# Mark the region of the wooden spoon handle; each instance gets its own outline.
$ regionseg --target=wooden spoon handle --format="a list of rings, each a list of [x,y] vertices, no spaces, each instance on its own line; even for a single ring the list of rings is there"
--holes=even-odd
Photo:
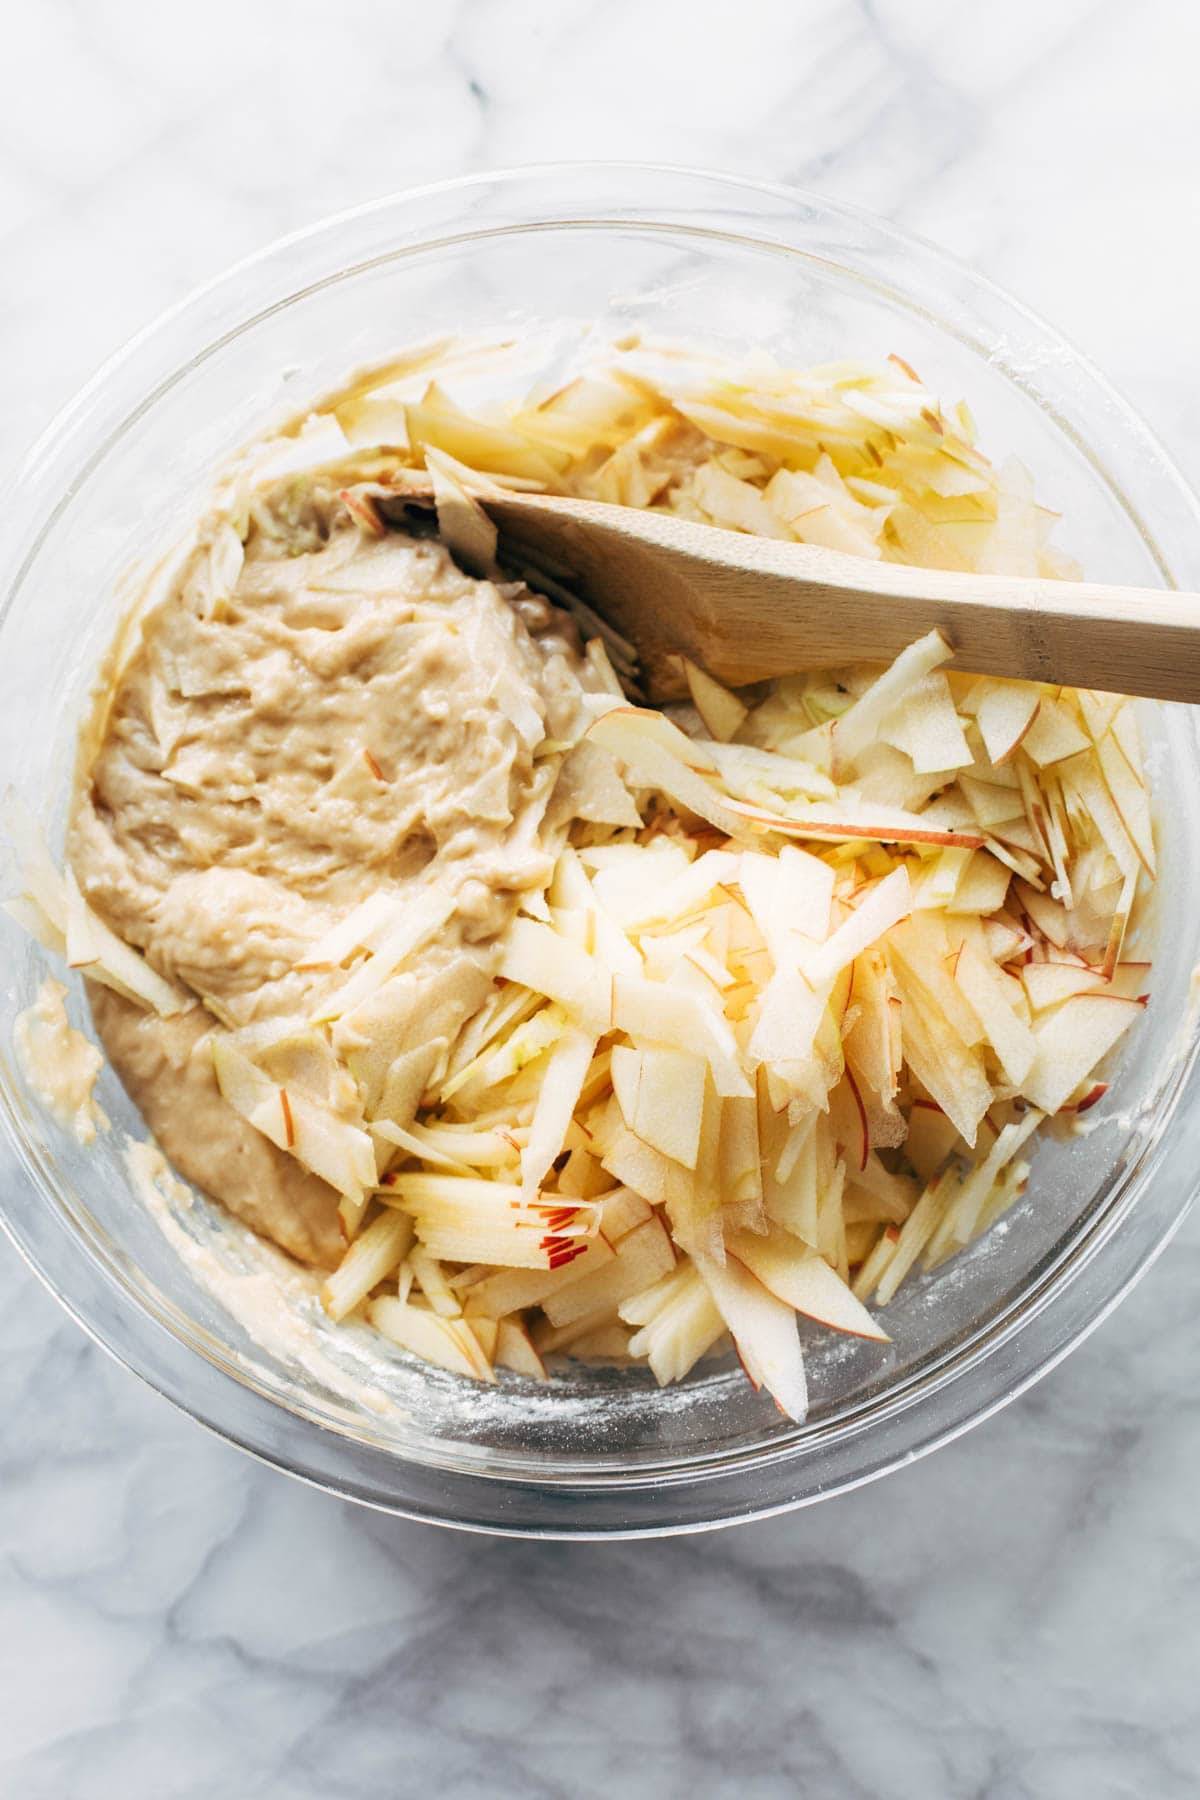
[[[721,644],[727,656],[725,679],[733,679],[733,661],[744,681],[820,664],[865,658],[891,659],[908,643],[936,626],[953,646],[958,668],[984,673],[1200,704],[1200,596],[1176,591],[943,571],[868,561],[808,547],[747,538],[728,550],[720,570],[713,564],[705,586],[719,606]]]
[[[664,696],[672,685],[668,653],[682,650],[719,678],[736,685],[810,668],[859,660],[889,661],[916,638],[937,626],[953,646],[955,666],[971,671],[1200,704],[1200,596],[1176,591],[941,571],[862,559],[810,546],[737,533],[659,513],[544,495],[507,493],[483,499],[507,539],[511,535],[580,585],[595,607],[639,647],[654,692]]]

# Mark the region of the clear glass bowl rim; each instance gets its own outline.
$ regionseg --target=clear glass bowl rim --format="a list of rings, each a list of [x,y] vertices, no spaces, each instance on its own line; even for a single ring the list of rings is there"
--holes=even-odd
[[[860,1486],[951,1440],[1023,1392],[1080,1342],[1117,1305],[1169,1240],[1191,1205],[1200,1174],[1169,1201],[1154,1179],[1164,1161],[1166,1129],[1180,1104],[1200,1102],[1194,1038],[1148,1145],[1091,1228],[1005,1314],[922,1377],[869,1408],[869,1417],[827,1427],[828,1439],[658,1471],[521,1482],[493,1472],[424,1466],[341,1436],[283,1405],[188,1344],[125,1293],[52,1205],[28,1209],[19,1223],[0,1202],[0,1225],[50,1292],[103,1348],[199,1423],[260,1459],[316,1486],[379,1509],[463,1529],[562,1538],[656,1535],[705,1529],[784,1511]],[[281,238],[200,287],[145,328],[108,361],[42,433],[14,477],[1,556],[0,623],[63,498],[144,406],[218,342],[315,285],[341,278],[377,258],[514,229],[641,224],[729,239],[740,234],[709,222],[724,206],[740,220],[745,241],[810,255],[796,239],[798,221],[818,226],[853,258],[844,271],[886,288],[1000,366],[1086,455],[1140,534],[1170,586],[1172,562],[1147,520],[1172,509],[1174,530],[1200,528],[1200,502],[1142,421],[1089,362],[1029,309],[941,250],[860,209],[795,188],[697,169],[622,162],[565,162],[474,174],[385,196]],[[46,1186],[6,1093],[0,1092],[0,1114],[26,1174],[45,1195]],[[1130,472],[1117,477],[1092,449],[1089,434],[1099,416],[1130,458]],[[1005,360],[1010,347],[1041,350],[1038,381]],[[485,224],[471,228],[470,196],[485,195],[492,207]]]

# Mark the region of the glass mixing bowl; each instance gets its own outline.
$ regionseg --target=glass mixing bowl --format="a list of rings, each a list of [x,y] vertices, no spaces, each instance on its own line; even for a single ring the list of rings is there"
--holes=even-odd
[[[12,1021],[46,971],[44,955],[4,919],[0,1105],[15,1152],[0,1204],[8,1233],[63,1304],[116,1356],[194,1417],[270,1462],[341,1494],[394,1511],[469,1528],[556,1536],[683,1531],[795,1507],[868,1480],[947,1440],[1023,1390],[1103,1317],[1165,1243],[1191,1202],[1200,1166],[1200,1112],[1190,977],[1200,949],[1200,746],[1190,713],[1152,706],[1143,719],[1156,769],[1163,844],[1152,1004],[1086,1137],[1040,1149],[1028,1195],[988,1236],[932,1276],[909,1282],[888,1310],[888,1348],[806,1331],[812,1410],[803,1428],[787,1422],[728,1365],[705,1365],[678,1389],[659,1392],[646,1372],[570,1370],[545,1387],[513,1377],[485,1390],[404,1359],[364,1331],[325,1328],[308,1284],[199,1197],[150,1209],[133,1190],[121,1146],[139,1122],[109,1072],[99,1089],[115,1128],[86,1152],[38,1106],[12,1056]],[[799,362],[901,353],[946,399],[969,398],[985,447],[1019,456],[1065,521],[1058,538],[1095,574],[1117,581],[1200,586],[1200,520],[1195,499],[1140,421],[1060,337],[977,276],[881,222],[801,193],[703,173],[579,164],[472,178],[386,199],[285,240],[190,297],[116,357],[41,438],[5,500],[0,568],[0,754],[5,777],[60,841],[79,712],[121,606],[130,566],[173,538],[223,455],[347,376],[410,342],[452,331],[500,331],[552,348],[564,321],[766,347]]]

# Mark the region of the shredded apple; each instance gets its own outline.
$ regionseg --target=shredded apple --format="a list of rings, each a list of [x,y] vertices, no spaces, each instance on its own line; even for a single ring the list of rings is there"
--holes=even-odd
[[[510,556],[475,497],[489,482],[577,494],[865,556],[968,571],[1071,576],[1023,468],[986,459],[965,406],[945,410],[902,361],[789,370],[762,354],[741,360],[641,341],[592,349],[560,381],[511,400],[512,346],[433,345],[360,380],[289,433],[247,453],[229,480],[221,510],[143,606],[143,619],[182,570],[192,612],[218,634],[272,532],[287,556],[324,555],[332,532],[346,549],[341,582],[413,522],[402,501],[414,470],[432,480],[441,542],[467,576],[563,643],[572,698],[554,719],[515,687],[500,696],[497,730],[536,805],[528,866],[486,928],[463,932],[461,895],[422,871],[299,919],[272,977],[288,1008],[249,1008],[114,919],[101,890],[29,844],[20,916],[48,945],[154,1023],[189,1013],[227,1108],[334,1193],[345,1247],[322,1292],[333,1319],[366,1321],[413,1355],[485,1382],[501,1367],[540,1379],[550,1354],[647,1361],[661,1384],[678,1380],[730,1336],[750,1380],[797,1420],[807,1405],[799,1321],[886,1342],[881,1312],[914,1268],[933,1269],[987,1229],[1026,1187],[1036,1134],[1056,1115],[1071,1121],[1104,1094],[1095,1070],[1144,1009],[1149,965],[1123,957],[1127,928],[1155,868],[1154,834],[1134,706],[1122,697],[959,674],[937,632],[913,644],[891,665],[812,671],[738,694],[686,663],[691,703],[659,712],[641,704],[635,649],[571,594],[569,576]],[[403,981],[455,929],[470,976],[438,1032]],[[387,810],[392,755],[378,741],[354,753],[365,806]]]

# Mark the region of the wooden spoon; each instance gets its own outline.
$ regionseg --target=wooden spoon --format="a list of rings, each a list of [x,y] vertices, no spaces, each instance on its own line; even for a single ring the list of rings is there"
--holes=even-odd
[[[669,699],[683,691],[676,656],[681,652],[733,687],[816,667],[860,660],[890,661],[911,641],[937,627],[954,649],[954,666],[977,672],[1200,704],[1200,596],[1175,591],[932,570],[864,559],[820,548],[730,531],[653,511],[490,487],[474,494],[500,531],[502,554],[560,579],[637,648],[648,698]],[[426,498],[413,483],[412,499]]]

